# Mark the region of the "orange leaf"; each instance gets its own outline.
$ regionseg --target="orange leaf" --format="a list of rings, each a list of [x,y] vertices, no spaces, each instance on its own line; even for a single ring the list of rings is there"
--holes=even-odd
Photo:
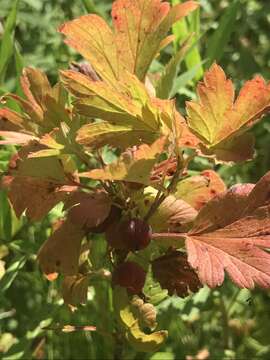
[[[0,110],[0,118],[8,120],[11,124],[17,126],[14,130],[31,135],[35,135],[39,136],[56,128],[63,122],[70,124],[70,117],[63,102],[63,96],[61,86],[58,84],[53,87],[52,88],[45,74],[39,70],[30,67],[28,68],[24,68],[21,78],[21,83],[23,91],[27,99],[25,99],[15,94],[6,94],[2,99],[11,98],[18,104],[22,111],[22,115],[6,108]],[[4,131],[13,131],[13,129],[9,127],[8,129],[3,128]],[[15,144],[21,144],[21,140],[19,136],[17,138],[18,142]],[[16,138],[13,135],[13,144]],[[0,123],[0,128],[2,131],[2,127]],[[4,135],[8,137],[8,133]]]
[[[144,80],[148,69],[151,63],[161,48],[164,44],[164,39],[168,40],[166,36],[174,22],[187,15],[198,7],[198,3],[192,1],[188,1],[182,4],[179,4],[171,8],[169,3],[158,0],[118,0],[114,2],[112,9],[112,14],[118,48],[119,56],[126,69],[130,72],[135,74],[140,80]]]
[[[207,147],[210,153],[214,153],[222,160],[232,160],[236,161],[245,159],[250,157],[253,142],[251,138],[238,138],[242,146],[244,141],[250,141],[242,150],[237,145],[235,136],[239,136],[242,132],[246,130],[262,117],[270,108],[270,85],[266,84],[264,80],[258,76],[244,85],[235,101],[234,88],[232,82],[227,79],[221,67],[215,64],[205,73],[203,82],[198,84],[197,93],[200,100],[187,102],[188,125],[197,137],[198,136],[204,146]],[[240,149],[241,155],[237,154]]]
[[[197,8],[198,4],[193,1],[189,1],[171,8],[168,2],[162,2],[159,0],[118,0],[113,3],[112,13],[114,28],[114,33],[110,28],[105,21],[96,15],[86,15],[62,25],[58,30],[66,36],[66,43],[75,49],[89,61],[101,78],[112,85],[118,80],[124,79],[125,75],[123,69],[135,74],[140,80],[144,80],[147,71],[152,61],[160,49],[172,24]]]
[[[117,80],[119,80],[122,70],[121,65],[119,62],[118,54],[118,50],[115,43],[115,38],[113,32],[104,20],[96,15],[92,14],[82,16],[77,19],[64,23],[58,30],[66,36],[66,43],[78,51],[85,59],[89,61],[101,78],[112,84]]]
[[[211,170],[205,170],[199,175],[190,177],[181,181],[177,185],[177,190],[175,194],[176,198],[183,200],[189,204],[197,210],[198,210],[203,206],[211,199],[219,193],[225,192],[226,188],[224,183],[217,173]]]
[[[60,273],[64,275],[75,275],[78,273],[79,261],[81,246],[81,242],[84,235],[84,231],[80,227],[75,225],[69,221],[63,221],[62,223],[53,233],[42,246],[39,251],[38,256],[38,260],[41,268],[44,273],[48,275],[56,273]]]
[[[70,192],[66,191],[65,188],[54,182],[42,179],[20,176],[13,178],[9,186],[8,197],[13,207],[17,217],[20,217],[25,210],[26,212],[26,216],[32,220],[39,221],[57,204],[62,201],[64,201]],[[71,192],[73,187],[68,187]],[[74,185],[73,192],[76,188]]]

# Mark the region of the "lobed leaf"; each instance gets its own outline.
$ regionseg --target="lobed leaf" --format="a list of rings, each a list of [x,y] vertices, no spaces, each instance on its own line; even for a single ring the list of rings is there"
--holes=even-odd
[[[22,114],[20,114],[7,108],[0,109],[0,118],[16,126],[15,129],[9,126],[6,130],[0,123],[0,129],[6,131],[18,131],[17,139],[19,144],[21,144],[19,133],[22,133],[21,137],[28,135],[39,136],[51,131],[64,122],[68,125],[71,125],[70,116],[65,108],[61,86],[58,84],[53,87],[52,88],[45,74],[39,70],[28,67],[23,70],[23,74],[21,78],[21,85],[26,98],[26,99],[14,94],[6,94],[3,98],[3,102],[7,99],[11,98],[16,102],[21,109]],[[13,135],[13,141],[15,141],[15,137]],[[6,132],[5,137],[9,136]]]
[[[113,3],[112,14],[114,29],[114,33],[104,20],[96,15],[86,15],[62,25],[58,30],[66,36],[66,43],[75,49],[88,60],[102,79],[114,86],[116,81],[123,79],[125,75],[124,69],[136,75],[140,80],[144,80],[147,71],[152,61],[167,40],[166,36],[173,23],[185,16],[190,12],[196,9],[198,4],[193,1],[189,1],[171,8],[169,3],[158,0],[118,0]]]
[[[224,272],[226,271],[232,280],[240,287],[252,288],[256,285],[265,288],[270,288],[270,256],[267,250],[270,246],[269,197],[269,181],[270,175],[268,172],[256,185],[255,187],[249,184],[234,187],[227,192],[217,196],[204,207],[201,210],[194,222],[194,226],[186,236],[186,244],[188,255],[188,260],[192,267],[198,271],[198,275],[201,281],[211,287],[214,287],[222,284],[224,280]]]
[[[199,137],[203,145],[208,148],[208,151],[217,154],[220,160],[237,160],[237,157],[243,159],[250,156],[253,141],[248,148],[246,145],[240,155],[234,152],[240,150],[240,146],[236,144],[236,137],[249,128],[265,114],[269,111],[270,101],[270,88],[261,77],[257,76],[252,80],[245,83],[236,100],[234,94],[234,88],[231,80],[227,79],[221,67],[215,64],[205,74],[203,82],[198,85],[197,90],[199,100],[195,101],[187,102],[188,125],[194,134]],[[241,144],[248,138],[237,137]],[[222,151],[224,148],[224,141],[226,150],[225,157]]]
[[[69,196],[70,192],[74,191],[77,187],[68,187],[62,186],[52,181],[24,176],[20,176],[13,178],[9,185],[8,196],[14,210],[18,218],[25,212],[26,216],[35,221],[41,220],[55,205],[64,200]]]
[[[119,80],[123,69],[119,61],[118,50],[115,41],[115,37],[112,31],[105,21],[100,17],[93,14],[81,16],[77,19],[65,23],[59,27],[59,32],[63,33],[66,37],[65,42],[79,52],[85,59],[89,61],[101,78],[112,84]]]

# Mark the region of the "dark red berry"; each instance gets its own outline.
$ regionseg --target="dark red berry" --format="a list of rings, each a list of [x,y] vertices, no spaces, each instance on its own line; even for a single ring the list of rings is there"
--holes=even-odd
[[[114,284],[126,288],[129,293],[134,294],[138,294],[142,291],[145,281],[146,276],[146,272],[136,263],[131,261],[128,261],[121,264],[114,270],[112,278]]]
[[[141,219],[135,218],[137,219],[125,220],[118,224],[114,224],[107,229],[106,234],[106,238],[108,242],[113,248],[118,249],[125,249],[131,251],[141,250],[146,247],[150,243],[151,239],[152,231],[150,226]]]
[[[140,219],[136,218],[123,222],[121,227],[123,232],[123,236],[125,237],[128,244],[128,248],[133,251],[140,250],[146,247],[147,247],[151,240],[152,232],[151,228],[147,223]]]

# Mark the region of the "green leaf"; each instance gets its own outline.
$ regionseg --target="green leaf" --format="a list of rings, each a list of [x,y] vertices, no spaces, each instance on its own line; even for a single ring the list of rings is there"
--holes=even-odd
[[[26,257],[24,256],[20,256],[15,259],[6,271],[4,276],[3,277],[0,281],[1,294],[3,294],[11,285],[17,276],[19,272],[23,267],[26,261]]]
[[[241,4],[239,0],[235,0],[230,4],[221,18],[219,22],[219,26],[218,27],[213,34],[208,40],[206,55],[207,59],[208,59],[207,66],[210,67],[214,61],[218,62],[222,57],[227,44],[228,43],[233,32],[236,24],[237,14]]]
[[[82,0],[82,2],[85,8],[88,13],[92,13],[99,14],[99,12],[95,5],[93,0]]]
[[[152,268],[148,269],[147,275],[145,283],[143,290],[143,292],[146,297],[147,301],[154,305],[158,305],[160,303],[166,298],[168,297],[168,291],[161,288],[160,284],[153,277]]]

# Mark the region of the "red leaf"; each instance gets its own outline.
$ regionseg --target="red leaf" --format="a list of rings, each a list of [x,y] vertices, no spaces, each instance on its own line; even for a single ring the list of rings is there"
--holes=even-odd
[[[266,251],[270,246],[270,208],[269,203],[270,173],[267,173],[257,184],[254,188],[251,184],[233,187],[227,192],[216,197],[207,204],[200,212],[194,222],[194,226],[189,233],[186,234],[186,245],[188,253],[188,260],[192,267],[197,270],[200,280],[211,287],[214,287],[222,284],[224,280],[224,272],[226,271],[232,280],[240,287],[253,288],[256,284],[261,287],[266,288],[270,287],[270,254]]]
[[[66,201],[65,205],[65,209],[69,209],[68,212],[68,219],[75,224],[88,229],[96,227],[103,223],[108,216],[110,212],[111,206],[111,202],[109,198],[106,194],[102,192],[93,194],[89,194],[85,192],[76,192]]]
[[[191,268],[187,260],[186,255],[178,251],[172,251],[167,254],[156,259],[152,262],[152,266],[153,274],[155,278],[160,284],[163,289],[167,289],[170,295],[176,294],[181,297],[186,297],[189,293],[189,291],[196,292],[202,286],[195,271]]]

